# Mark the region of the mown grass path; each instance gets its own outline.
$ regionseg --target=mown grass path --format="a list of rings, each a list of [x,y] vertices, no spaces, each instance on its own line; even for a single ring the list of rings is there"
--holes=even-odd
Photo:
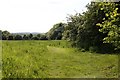
[[[80,55],[80,53],[78,54],[74,54],[77,53],[75,50],[68,48],[61,48],[57,47],[47,46],[47,48],[49,51],[50,55],[52,55],[51,60],[54,62],[48,65],[52,65],[50,66],[54,68],[53,69],[50,73],[53,73],[50,75],[53,75],[57,77],[61,76],[63,77],[68,76],[68,78],[77,78],[81,77],[86,78],[91,78],[95,77],[102,78],[100,77],[104,78],[105,76],[107,77],[111,75],[112,74],[108,72],[111,72],[113,69],[113,73],[112,76],[116,77],[118,76],[115,71],[117,71],[117,68],[116,70],[114,69],[118,67],[116,65],[111,63],[105,59],[101,60],[99,59],[103,57],[104,58],[106,57],[107,59],[106,55],[95,54],[89,53],[83,53],[82,51]],[[113,55],[109,55],[108,55],[109,57]],[[113,58],[111,57],[111,61]],[[64,74],[62,73],[67,72]],[[115,64],[117,62],[116,60]],[[105,65],[106,62],[106,67]],[[102,64],[103,62],[103,66]]]

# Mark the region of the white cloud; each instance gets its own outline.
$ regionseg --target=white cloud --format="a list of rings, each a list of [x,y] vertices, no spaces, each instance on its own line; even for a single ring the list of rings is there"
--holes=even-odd
[[[91,2],[88,0],[84,1],[80,0],[1,0],[0,3],[0,28],[4,30],[7,30],[11,32],[46,32],[56,23],[61,21],[66,20],[67,13],[68,14],[73,14],[76,12],[74,11],[81,12],[82,12],[83,9],[85,9],[85,5],[89,2]]]

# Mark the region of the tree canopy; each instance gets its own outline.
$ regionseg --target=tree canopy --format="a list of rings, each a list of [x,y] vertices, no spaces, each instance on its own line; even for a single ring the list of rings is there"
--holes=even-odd
[[[48,39],[53,40],[61,40],[62,38],[62,33],[64,32],[64,28],[66,24],[64,23],[58,23],[54,25],[53,28],[50,29],[47,33],[47,35]]]
[[[67,21],[67,25],[65,29],[63,37],[70,41],[71,41],[72,45],[77,47],[86,49],[87,50],[91,50],[89,49],[100,51],[105,51],[109,52],[114,51],[120,49],[120,15],[119,11],[120,9],[120,5],[119,3],[111,2],[91,2],[91,4],[89,4],[85,7],[87,7],[87,11],[82,14],[78,13],[74,14],[76,15],[71,15],[69,16]]]

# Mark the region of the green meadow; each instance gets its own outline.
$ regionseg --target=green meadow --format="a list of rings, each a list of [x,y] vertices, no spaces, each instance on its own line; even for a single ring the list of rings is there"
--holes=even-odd
[[[2,46],[2,41],[0,39],[0,80],[2,77],[2,47],[1,44]]]
[[[117,78],[118,76],[118,55],[116,54],[102,54],[93,52],[83,52],[76,48],[73,48],[71,47],[69,42],[60,40],[42,41],[38,40],[38,41],[33,40],[25,41],[23,40],[19,41],[9,41],[5,40],[7,41],[2,41],[2,78]]]

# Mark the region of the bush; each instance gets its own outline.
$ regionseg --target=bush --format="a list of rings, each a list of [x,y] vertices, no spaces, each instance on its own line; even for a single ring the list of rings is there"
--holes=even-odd
[[[86,50],[85,49],[81,49],[81,52],[85,52]]]
[[[89,51],[92,52],[97,52],[98,51],[98,47],[94,46],[90,46],[92,47],[89,47]]]
[[[114,46],[111,44],[106,43],[102,45],[99,47],[99,52],[102,53],[113,53],[114,51]]]

